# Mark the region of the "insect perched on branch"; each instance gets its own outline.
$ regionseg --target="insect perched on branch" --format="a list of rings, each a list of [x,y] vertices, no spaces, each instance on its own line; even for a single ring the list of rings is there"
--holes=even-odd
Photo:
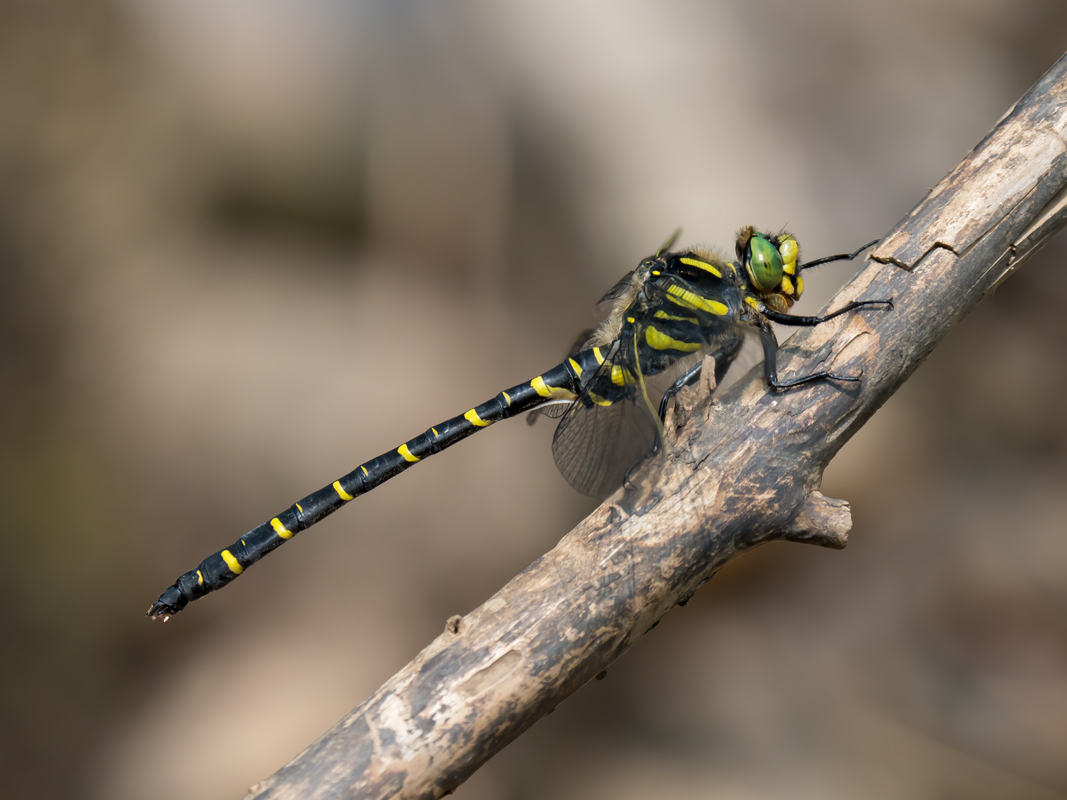
[[[748,226],[738,234],[735,262],[701,249],[668,252],[675,237],[624,277],[600,302],[608,311],[600,327],[582,336],[564,362],[526,382],[510,388],[461,415],[438,424],[299,501],[178,578],[147,611],[148,617],[167,619],[191,602],[229,583],[266,554],[355,498],[417,463],[495,422],[530,411],[561,418],[553,440],[553,455],[562,474],[577,491],[600,498],[619,488],[630,468],[663,446],[663,423],[670,400],[683,388],[699,380],[706,355],[714,364],[716,386],[736,360],[748,335],[758,336],[762,346],[765,379],[771,390],[786,390],[821,380],[856,382],[860,378],[822,371],[783,381],[777,375],[777,342],[770,323],[810,327],[862,307],[892,307],[892,300],[853,302],[823,317],[795,316],[787,312],[804,291],[803,270],[832,261],[851,260],[875,241],[852,252],[801,263],[797,240],[790,233],[766,234]]]

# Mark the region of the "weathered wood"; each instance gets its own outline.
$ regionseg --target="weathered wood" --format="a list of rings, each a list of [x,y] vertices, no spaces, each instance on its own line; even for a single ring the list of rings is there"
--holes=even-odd
[[[826,367],[863,377],[861,384],[819,383],[794,392],[771,394],[754,373],[713,402],[681,403],[670,419],[670,455],[647,465],[634,479],[634,489],[619,492],[479,608],[448,623],[445,632],[365,702],[271,778],[251,790],[254,798],[436,798],[451,791],[501,748],[614,661],[677,603],[685,601],[732,557],[770,540],[790,540],[843,548],[850,522],[847,504],[825,498],[817,491],[825,465],[848,439],[907,378],[954,325],[1067,220],[1064,131],[1067,126],[1067,57],[1059,61],[958,167],[883,240],[866,267],[830,304],[836,308],[852,300],[894,298],[895,309],[866,309],[798,334],[782,351],[780,374],[787,376]]]

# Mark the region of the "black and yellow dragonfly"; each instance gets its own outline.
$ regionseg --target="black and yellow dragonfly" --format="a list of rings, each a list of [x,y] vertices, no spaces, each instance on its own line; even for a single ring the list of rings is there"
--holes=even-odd
[[[610,309],[599,327],[583,336],[563,363],[486,401],[461,415],[438,424],[299,501],[178,578],[147,610],[148,617],[168,619],[194,600],[223,587],[272,550],[351,501],[422,460],[499,421],[530,411],[561,417],[551,448],[560,471],[576,490],[595,497],[605,496],[622,485],[628,470],[663,446],[663,422],[671,397],[699,379],[707,355],[712,358],[717,386],[738,356],[747,334],[757,335],[762,345],[765,381],[774,390],[785,390],[822,380],[853,382],[860,378],[822,371],[784,381],[777,376],[777,342],[770,323],[810,327],[861,307],[892,306],[892,300],[853,302],[825,316],[796,316],[786,313],[804,290],[802,271],[820,264],[854,258],[875,241],[854,252],[801,263],[797,240],[790,233],[768,234],[747,226],[738,233],[735,262],[703,249],[667,253],[674,239],[624,277],[601,301]]]

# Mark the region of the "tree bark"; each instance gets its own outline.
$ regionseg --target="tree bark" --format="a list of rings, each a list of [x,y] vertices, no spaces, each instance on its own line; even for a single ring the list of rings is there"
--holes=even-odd
[[[780,352],[779,372],[784,378],[825,368],[841,374],[863,374],[861,383],[822,382],[786,393],[768,392],[760,375],[751,374],[713,402],[705,394],[681,403],[668,419],[668,452],[633,476],[631,488],[620,491],[470,615],[449,620],[443,633],[373,695],[271,778],[250,790],[249,798],[437,798],[452,791],[493,755],[611,663],[678,604],[686,601],[730,559],[767,541],[786,540],[843,548],[851,522],[847,504],[818,493],[824,466],[965,315],[1067,222],[1067,55],[1049,71],[979,145],[872,250],[867,267],[831,302],[828,311],[854,300],[893,299],[894,309],[867,308],[797,334]]]

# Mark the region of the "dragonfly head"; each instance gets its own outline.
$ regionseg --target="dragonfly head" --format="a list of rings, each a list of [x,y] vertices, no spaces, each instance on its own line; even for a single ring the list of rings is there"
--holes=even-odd
[[[737,257],[743,264],[749,285],[771,309],[783,312],[787,311],[803,292],[803,281],[799,274],[798,264],[799,250],[796,239],[786,232],[776,235],[765,234],[748,225],[740,231],[736,245]]]

